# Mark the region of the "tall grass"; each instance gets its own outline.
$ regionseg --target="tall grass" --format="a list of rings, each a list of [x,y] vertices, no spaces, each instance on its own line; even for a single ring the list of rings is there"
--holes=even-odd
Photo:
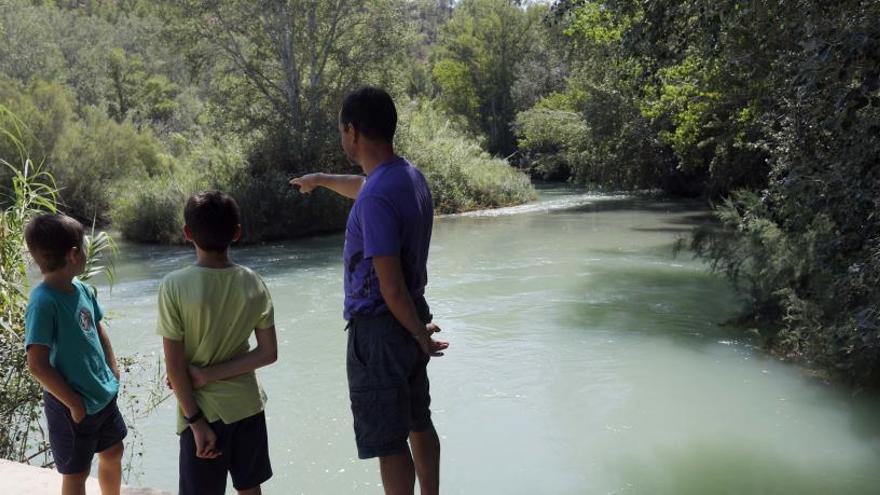
[[[478,209],[508,206],[524,203],[536,199],[536,193],[526,175],[510,166],[507,160],[493,157],[483,150],[477,140],[461,131],[461,126],[432,106],[430,102],[410,102],[400,106],[400,125],[396,139],[397,151],[422,170],[431,186],[437,213],[453,213]]]

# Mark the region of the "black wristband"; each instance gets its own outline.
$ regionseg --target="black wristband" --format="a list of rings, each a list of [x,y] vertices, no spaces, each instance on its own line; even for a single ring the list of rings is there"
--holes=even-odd
[[[187,424],[192,424],[196,422],[204,417],[203,413],[200,408],[194,415],[189,417],[185,416],[184,417],[185,420]]]

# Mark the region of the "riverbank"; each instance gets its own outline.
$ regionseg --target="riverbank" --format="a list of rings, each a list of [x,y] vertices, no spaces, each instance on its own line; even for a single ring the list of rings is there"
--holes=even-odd
[[[61,492],[62,476],[55,470],[18,463],[0,458],[0,493],[10,495],[26,494],[31,495],[56,495]],[[123,486],[121,495],[171,495],[170,492],[163,491],[150,488]],[[101,494],[97,478],[90,477],[86,484],[86,494]]]

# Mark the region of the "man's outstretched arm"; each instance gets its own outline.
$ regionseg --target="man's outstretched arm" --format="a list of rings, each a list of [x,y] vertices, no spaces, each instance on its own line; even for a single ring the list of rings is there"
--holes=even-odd
[[[302,194],[309,194],[317,187],[324,187],[351,199],[357,199],[359,193],[365,181],[365,177],[361,175],[343,175],[319,173],[314,173],[305,175],[301,177],[291,179],[289,184],[299,187]]]

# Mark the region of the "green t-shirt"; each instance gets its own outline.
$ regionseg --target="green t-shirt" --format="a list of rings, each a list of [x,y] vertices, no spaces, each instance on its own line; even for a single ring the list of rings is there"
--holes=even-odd
[[[247,353],[249,349],[249,337],[255,330],[274,327],[274,313],[270,294],[261,278],[254,271],[242,266],[234,265],[220,269],[191,266],[170,273],[162,281],[159,291],[159,316],[157,333],[165,338],[183,342],[188,363],[200,367],[218,364]],[[258,383],[254,371],[236,377],[211,383],[193,392],[195,399],[209,422],[220,420],[228,424],[253,416],[263,410],[265,395]],[[186,427],[182,412],[178,406],[177,432],[181,433]]]

